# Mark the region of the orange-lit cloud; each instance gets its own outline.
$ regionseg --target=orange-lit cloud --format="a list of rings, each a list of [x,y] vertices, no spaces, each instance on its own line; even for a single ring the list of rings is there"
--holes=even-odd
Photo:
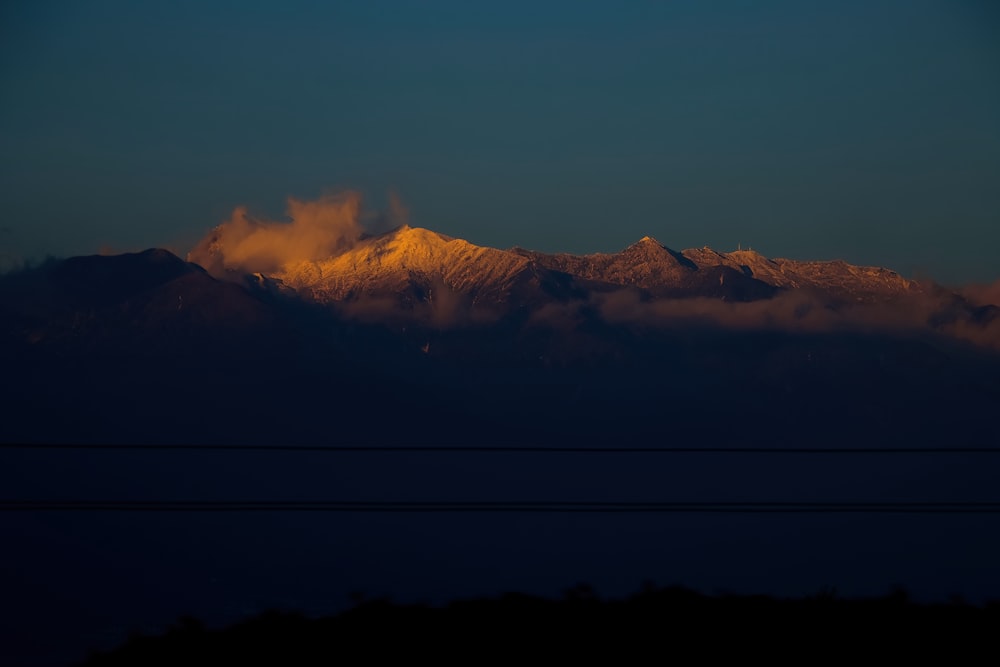
[[[348,192],[332,195],[326,195],[314,201],[304,201],[289,197],[287,205],[288,222],[260,220],[249,217],[246,207],[237,207],[228,221],[218,226],[189,253],[188,260],[199,264],[212,274],[219,275],[227,272],[250,273],[269,273],[292,261],[311,261],[331,257],[353,246],[364,232],[359,220],[361,198],[358,193]]]

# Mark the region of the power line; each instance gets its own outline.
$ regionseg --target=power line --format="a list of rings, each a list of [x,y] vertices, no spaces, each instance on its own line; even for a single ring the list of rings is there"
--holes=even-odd
[[[446,513],[472,512],[483,513],[745,513],[770,514],[870,513],[895,514],[1000,514],[1000,502],[741,502],[641,502],[581,501],[264,501],[217,501],[121,500],[2,500],[0,504],[0,511],[175,512],[267,512]]]
[[[170,444],[40,444],[0,443],[0,450],[141,451],[260,452],[294,453],[299,452],[340,453],[461,453],[518,454],[543,453],[564,454],[771,454],[857,455],[876,454],[883,455],[952,454],[1000,454],[1000,448],[992,447],[786,447],[646,447],[575,446],[571,447],[514,445],[508,446],[390,445],[260,445]]]

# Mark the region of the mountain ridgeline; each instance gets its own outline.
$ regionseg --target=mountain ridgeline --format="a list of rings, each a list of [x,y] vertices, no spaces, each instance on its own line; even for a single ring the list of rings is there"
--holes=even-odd
[[[481,247],[425,229],[404,226],[382,235],[363,237],[328,258],[285,262],[270,272],[243,273],[210,234],[184,261],[162,249],[117,256],[77,257],[10,274],[0,279],[2,361],[15,370],[4,397],[15,416],[2,426],[1,440],[288,441],[405,441],[482,440],[600,440],[611,437],[706,438],[695,423],[702,418],[713,421],[712,441],[798,439],[804,431],[819,445],[852,440],[901,442],[930,434],[983,433],[1000,393],[1000,319],[996,305],[976,303],[936,285],[917,283],[887,269],[769,258],[747,249],[723,254],[707,248],[677,252],[648,237],[615,254],[574,255]],[[256,405],[253,423],[231,419]],[[381,416],[388,409],[398,416],[388,424]]]
[[[790,260],[770,260],[751,250],[719,253],[707,248],[676,252],[648,236],[618,253],[581,255],[540,253],[517,247],[507,251],[478,246],[425,229],[404,226],[382,235],[365,238],[346,251],[326,259],[288,262],[270,276],[309,299],[323,303],[349,302],[367,297],[395,299],[402,304],[433,300],[433,289],[445,289],[487,309],[503,305],[511,308],[586,297],[591,293],[612,291],[626,287],[639,291],[644,298],[706,298],[743,302],[770,298],[784,290],[811,290],[833,303],[875,302],[922,293],[920,285],[886,269],[852,266],[844,262],[802,262]],[[216,269],[213,273],[222,278],[230,273],[222,247],[209,237],[188,258]]]

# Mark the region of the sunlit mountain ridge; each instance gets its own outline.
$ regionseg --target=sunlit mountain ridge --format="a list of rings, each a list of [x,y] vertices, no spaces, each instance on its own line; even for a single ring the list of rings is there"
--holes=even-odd
[[[505,251],[476,245],[424,229],[404,226],[386,234],[367,239],[343,253],[325,260],[292,262],[285,265],[273,277],[320,302],[338,301],[373,294],[404,294],[411,298],[432,298],[435,285],[472,295],[476,298],[502,302],[508,300],[517,282],[531,272],[530,261]]]
[[[507,250],[479,246],[426,229],[403,226],[386,233],[361,239],[353,245],[327,258],[291,260],[269,273],[269,277],[318,302],[336,302],[374,296],[392,296],[408,302],[432,299],[435,288],[448,290],[468,296],[474,303],[511,304],[530,284],[558,299],[589,289],[608,289],[612,286],[638,288],[651,297],[704,297],[735,301],[751,301],[773,297],[777,292],[802,289],[842,303],[872,303],[924,293],[925,287],[886,268],[855,266],[843,261],[805,261],[768,258],[752,250],[718,252],[707,247],[677,252],[648,236],[617,253],[598,253],[583,255],[542,253],[518,247]],[[209,237],[188,259],[199,262],[225,251]]]

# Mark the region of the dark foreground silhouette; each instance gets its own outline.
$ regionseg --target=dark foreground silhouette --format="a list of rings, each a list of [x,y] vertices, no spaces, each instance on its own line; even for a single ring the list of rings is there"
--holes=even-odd
[[[514,659],[640,658],[662,660],[697,656],[699,660],[728,657],[815,661],[830,658],[897,658],[935,655],[952,659],[966,655],[988,660],[996,651],[994,639],[1000,629],[1000,603],[975,606],[956,600],[946,604],[917,604],[899,589],[882,598],[842,599],[829,592],[802,599],[782,599],[766,596],[708,596],[681,588],[648,588],[626,599],[601,600],[586,586],[578,586],[558,600],[510,593],[499,598],[457,601],[442,607],[397,604],[386,600],[363,602],[350,610],[329,618],[310,619],[298,614],[272,611],[222,630],[209,630],[194,618],[183,618],[162,637],[134,636],[113,652],[92,655],[84,665],[268,664],[313,665],[401,658],[477,662],[499,657]]]

